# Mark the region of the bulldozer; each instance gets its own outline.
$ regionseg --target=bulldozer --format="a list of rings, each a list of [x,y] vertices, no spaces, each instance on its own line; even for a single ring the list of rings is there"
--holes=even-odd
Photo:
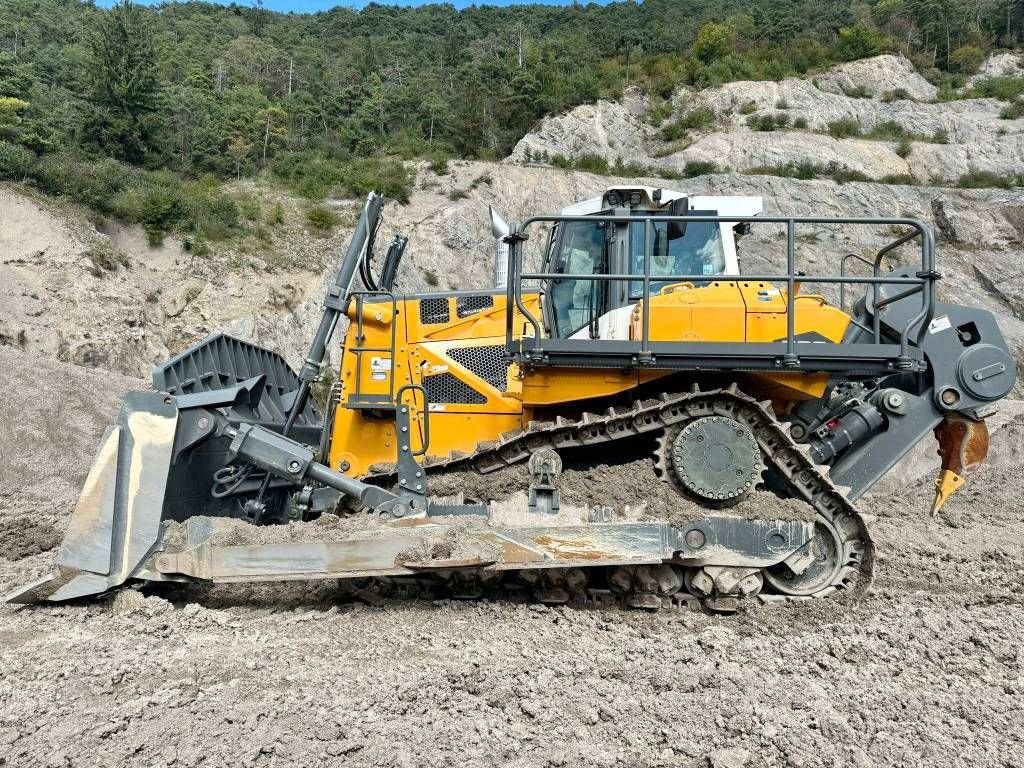
[[[933,233],[917,219],[766,216],[757,197],[701,196],[628,184],[547,215],[510,223],[493,207],[494,285],[486,289],[397,294],[395,284],[408,239],[396,234],[379,260],[375,250],[384,199],[370,193],[330,289],[309,352],[297,373],[277,352],[218,333],[154,368],[152,392],[131,392],[103,437],[57,556],[55,572],[6,596],[13,603],[71,600],[140,582],[228,582],[333,579],[362,595],[440,590],[453,597],[516,596],[551,604],[612,605],[649,609],[674,604],[727,612],[748,604],[862,594],[871,581],[875,549],[857,500],[932,432],[942,461],[932,509],[936,512],[983,462],[989,446],[985,420],[1015,384],[1015,365],[993,316],[982,309],[939,302]],[[839,273],[807,274],[798,253],[798,227],[841,227],[900,233],[875,253],[842,256]],[[651,476],[634,478],[639,496],[617,509],[595,485],[585,500],[562,498],[566,466],[586,466],[598,480],[603,466],[638,452],[650,458]],[[773,274],[743,274],[737,246],[752,227],[778,227],[787,267]],[[462,491],[431,493],[436,478],[509,472],[518,484],[498,499]],[[324,365],[338,324],[347,322],[336,368]],[[838,302],[813,290],[839,288]]]

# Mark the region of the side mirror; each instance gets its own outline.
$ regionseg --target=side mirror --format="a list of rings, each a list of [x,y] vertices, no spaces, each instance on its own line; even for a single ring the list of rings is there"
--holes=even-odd
[[[674,200],[669,204],[669,214],[672,216],[687,216],[689,209],[688,197],[682,197]],[[668,223],[668,232],[669,240],[679,239],[685,236],[687,226],[686,222],[673,221]]]

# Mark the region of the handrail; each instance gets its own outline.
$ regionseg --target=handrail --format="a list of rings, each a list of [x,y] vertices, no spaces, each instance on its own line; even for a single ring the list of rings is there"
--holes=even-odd
[[[369,352],[389,353],[391,368],[388,377],[389,386],[387,402],[392,403],[395,399],[395,351],[397,344],[397,297],[392,291],[383,289],[369,290],[351,291],[348,296],[355,299],[356,305],[356,345],[349,350],[356,356],[355,377],[355,386],[352,398],[357,404],[360,400],[361,392],[363,355]],[[364,331],[363,310],[365,298],[371,296],[383,296],[390,299],[392,307],[391,334],[391,340],[390,347],[365,347],[361,345],[365,337]]]
[[[913,285],[915,289],[899,294],[899,299],[920,292],[922,296],[922,308],[901,331],[897,368],[910,366],[909,333],[918,326],[918,345],[934,313],[933,282],[941,277],[935,270],[932,232],[919,220],[907,218],[838,217],[739,216],[697,215],[676,216],[656,214],[639,216],[614,215],[558,215],[529,217],[520,224],[513,223],[504,241],[509,245],[506,293],[506,346],[511,349],[513,344],[513,316],[515,307],[533,327],[533,342],[529,350],[520,339],[520,349],[531,358],[539,361],[543,355],[542,328],[536,317],[528,310],[522,298],[522,281],[530,280],[642,281],[642,329],[638,364],[650,364],[653,360],[650,350],[650,262],[654,222],[767,223],[785,224],[786,230],[786,272],[781,274],[753,275],[657,275],[658,281],[688,282],[733,281],[787,281],[787,330],[783,367],[799,367],[795,335],[795,296],[797,283],[841,285],[841,307],[847,284],[870,285],[873,295],[873,306],[879,285]],[[533,224],[575,221],[645,225],[643,271],[641,275],[616,273],[600,274],[535,272],[527,273],[522,270],[522,244],[528,237],[526,230]],[[870,278],[845,275],[846,256],[840,263],[841,275],[800,275],[796,269],[795,227],[801,224],[848,224],[869,226],[888,225],[908,226],[912,230],[879,250],[875,257]],[[879,276],[879,266],[884,255],[917,237],[921,237],[921,268],[914,277]],[[881,344],[880,318],[875,310],[873,338],[875,344]],[[872,263],[861,257],[851,254],[862,261]],[[897,299],[891,298],[882,307]]]

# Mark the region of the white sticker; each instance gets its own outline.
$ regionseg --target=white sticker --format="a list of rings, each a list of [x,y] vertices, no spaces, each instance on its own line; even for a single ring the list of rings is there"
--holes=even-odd
[[[386,371],[371,371],[371,380],[380,381],[386,380],[388,376]]]
[[[948,316],[944,315],[933,319],[929,325],[928,329],[930,334],[934,334],[951,328],[951,324]]]
[[[449,370],[448,365],[444,364],[436,364],[431,366],[430,371],[431,374],[435,374],[445,372]]]
[[[437,403],[429,403],[429,411],[433,412],[436,411],[445,411],[446,409],[445,404]]]
[[[371,357],[371,369],[374,371],[391,371],[392,362],[390,358],[378,357]]]

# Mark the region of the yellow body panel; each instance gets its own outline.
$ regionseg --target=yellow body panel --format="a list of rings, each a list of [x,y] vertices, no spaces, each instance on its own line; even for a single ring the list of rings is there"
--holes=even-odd
[[[474,450],[479,443],[498,439],[502,433],[519,429],[536,416],[534,410],[613,397],[673,372],[660,370],[617,371],[608,369],[538,368],[521,373],[514,364],[504,371],[506,297],[502,294],[490,296],[491,307],[480,308],[479,297],[432,296],[362,304],[361,310],[353,305],[340,369],[341,401],[335,412],[329,454],[329,465],[356,477],[367,473],[373,465],[394,463],[396,454],[396,429],[392,412],[350,406],[369,395],[387,403],[404,384],[437,385],[442,380],[456,402],[432,403],[429,415],[429,455],[436,457]],[[786,291],[765,283],[742,281],[716,281],[701,287],[685,284],[668,287],[651,299],[650,334],[651,341],[773,342],[786,337]],[[743,375],[743,386],[754,395],[772,399],[777,409],[787,411],[795,401],[821,396],[829,378],[825,373],[768,373]],[[850,318],[815,295],[796,296],[796,336],[812,334],[818,342],[840,342]],[[424,417],[421,396],[408,391],[402,400],[412,406],[413,432],[410,443],[415,450],[422,446]],[[631,338],[641,337],[642,310],[638,305],[632,315]],[[523,296],[530,312],[540,318],[540,296],[535,294]],[[516,339],[528,329],[517,311],[512,331]],[[362,314],[362,338],[358,338],[357,310]]]

